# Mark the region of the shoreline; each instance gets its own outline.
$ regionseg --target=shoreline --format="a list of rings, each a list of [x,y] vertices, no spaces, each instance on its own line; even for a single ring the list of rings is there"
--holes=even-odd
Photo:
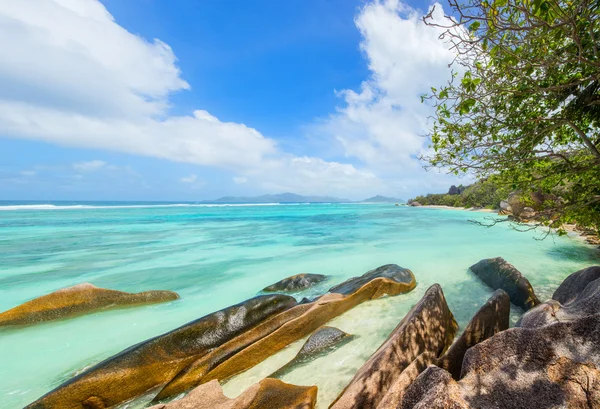
[[[497,210],[488,209],[484,208],[475,208],[457,207],[442,205],[422,205],[420,206],[415,206],[418,207],[429,208],[438,209],[459,210],[476,212],[491,213],[497,213]]]
[[[563,227],[567,233],[567,237],[574,238],[592,246],[597,246],[600,250],[600,237],[596,235],[591,234],[587,231],[583,231],[578,228],[574,225],[566,224]],[[475,212],[490,213],[494,213],[499,215],[497,210],[488,209],[482,208],[473,208],[457,207],[441,205],[422,205],[416,207],[430,208],[435,209],[458,210]],[[532,224],[534,223],[528,222],[527,224]],[[557,231],[554,228],[553,231]]]

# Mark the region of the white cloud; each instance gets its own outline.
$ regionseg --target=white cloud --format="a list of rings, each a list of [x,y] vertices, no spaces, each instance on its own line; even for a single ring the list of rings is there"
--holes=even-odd
[[[186,183],[191,184],[197,181],[197,175],[193,174],[188,175],[190,176],[182,177],[180,180],[181,183]]]
[[[422,176],[414,155],[423,149],[427,107],[420,104],[419,95],[433,85],[443,82],[448,76],[447,64],[451,56],[444,45],[437,40],[438,32],[423,25],[417,12],[395,0],[379,1],[365,5],[355,20],[363,38],[361,46],[373,74],[361,86],[360,91],[344,90],[339,93],[345,105],[318,127],[320,132],[337,142],[343,153],[365,164],[365,168],[314,157],[297,157],[282,151],[274,140],[245,124],[222,121],[204,110],[196,110],[190,115],[170,115],[170,94],[191,88],[181,75],[174,52],[168,45],[157,39],[150,41],[124,30],[98,0],[30,0],[25,1],[0,1],[0,48],[3,52],[0,61],[0,127],[3,136],[39,140],[61,145],[122,152],[223,169],[235,174],[234,183],[254,186],[266,191],[290,190],[311,194],[339,194],[354,197],[409,188],[417,176],[423,180],[434,180],[428,176]],[[75,170],[86,172],[82,161]],[[103,163],[98,169],[112,166]],[[399,179],[398,171],[405,173]]]
[[[103,168],[107,165],[106,162],[99,160],[91,160],[93,161],[82,162],[78,162],[73,164],[73,169],[79,172],[90,172],[97,171]]]
[[[36,171],[30,170],[24,170],[20,172],[20,175],[28,177],[32,177],[36,175],[37,173]]]
[[[324,175],[307,171],[311,164],[306,164],[300,169],[289,155],[279,149],[275,141],[265,137],[256,130],[243,124],[222,121],[204,110],[195,110],[192,115],[169,116],[169,95],[174,92],[189,89],[189,85],[181,78],[175,55],[168,45],[159,40],[148,41],[127,31],[119,25],[98,0],[29,0],[12,2],[0,2],[0,48],[4,51],[0,63],[0,127],[3,135],[43,141],[68,146],[111,150],[224,169],[238,173],[253,175],[254,184],[280,185],[279,178],[305,182],[309,188],[315,178],[323,179]],[[76,170],[84,171],[107,164],[77,164]],[[274,175],[265,169],[275,166],[280,174]],[[350,171],[346,184],[352,185],[353,177]]]
[[[332,116],[317,125],[317,130],[338,142],[345,156],[358,158],[379,174],[392,173],[389,178],[395,190],[402,188],[412,189],[415,180],[430,186],[439,184],[445,186],[452,178],[440,176],[436,173],[425,173],[417,158],[426,148],[428,141],[425,137],[429,126],[427,119],[432,112],[430,107],[421,103],[420,96],[430,91],[431,86],[440,86],[448,80],[450,73],[448,66],[454,56],[445,43],[439,39],[442,29],[426,26],[421,19],[423,12],[416,10],[397,0],[385,0],[367,3],[354,20],[363,38],[360,47],[368,61],[371,76],[361,84],[360,91],[344,90],[338,93],[345,103]],[[434,20],[439,23],[444,17],[441,5],[435,4]]]

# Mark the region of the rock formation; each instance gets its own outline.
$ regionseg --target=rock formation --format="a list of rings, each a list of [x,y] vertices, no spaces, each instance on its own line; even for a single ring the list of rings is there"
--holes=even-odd
[[[508,293],[512,303],[526,311],[539,304],[539,302],[529,281],[513,266],[500,257],[485,259],[470,267],[470,270],[478,276],[482,281],[495,290],[502,289]]]
[[[416,281],[412,272],[408,269],[402,268],[395,264],[388,264],[369,271],[361,276],[352,278],[344,282],[329,289],[329,292],[347,295],[354,293],[365,284],[374,279],[379,278],[383,278],[394,281],[407,290],[403,292],[406,292],[410,291],[416,287]]]
[[[443,353],[451,344],[458,326],[446,303],[441,287],[437,283],[427,290],[423,297],[401,321],[384,343],[361,368],[330,408],[335,409],[347,409],[351,408],[376,409],[384,397],[394,386],[404,370],[423,353],[430,353],[437,357]]]
[[[312,361],[325,353],[334,349],[351,340],[353,336],[337,328],[326,326],[321,326],[307,340],[298,353],[293,359],[270,376],[270,378],[279,378],[298,366]]]
[[[446,370],[433,366],[424,371],[405,392],[399,409],[435,408],[493,409],[497,408],[520,409],[599,408],[600,402],[600,267],[592,267],[574,273],[566,279],[553,295],[553,299],[530,310],[523,317],[518,327],[503,331],[469,349],[465,355],[462,370],[462,378],[457,383]]]
[[[284,295],[270,295],[257,297],[208,315],[169,332],[133,346],[83,372],[66,382],[28,406],[29,409],[49,409],[53,408],[70,409],[99,409],[112,406],[135,397],[151,389],[168,382],[184,368],[195,360],[221,345],[256,326],[267,319],[296,305],[295,298]]]
[[[133,346],[85,371],[29,405],[27,409],[48,409],[58,407],[66,409],[98,409],[116,405],[155,388],[163,387],[156,399],[163,399],[188,390],[212,380],[224,380],[248,369],[295,341],[311,333],[331,319],[368,300],[408,292],[416,286],[412,272],[402,269],[394,274],[385,269],[379,269],[381,274],[366,274],[359,281],[345,287],[346,294],[329,293],[311,302],[298,304],[293,297],[278,294],[257,297],[191,322],[177,329]]]
[[[249,388],[237,398],[231,399],[225,396],[218,381],[214,380],[196,388],[183,398],[167,404],[159,404],[148,409],[311,409],[315,406],[317,395],[317,386],[306,387],[287,384],[281,381],[267,378]]]
[[[327,276],[319,274],[299,274],[286,278],[261,290],[267,292],[294,292],[303,290],[311,287],[318,283],[323,281],[327,279]]]
[[[68,318],[102,310],[165,302],[179,299],[177,293],[170,291],[150,291],[139,293],[130,293],[100,288],[88,283],[84,283],[56,291],[27,302],[0,314],[0,326],[15,325],[27,325]]]
[[[500,289],[495,291],[491,298],[477,311],[459,338],[454,342],[445,355],[436,362],[436,365],[448,371],[452,375],[455,380],[459,380],[464,356],[468,349],[498,333],[509,328],[510,308],[510,300],[508,295],[505,291]]]

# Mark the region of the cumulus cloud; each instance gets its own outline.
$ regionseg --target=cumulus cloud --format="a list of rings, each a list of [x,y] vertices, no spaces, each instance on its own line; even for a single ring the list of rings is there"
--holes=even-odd
[[[245,124],[222,121],[204,110],[196,110],[190,115],[169,115],[169,98],[172,93],[191,88],[181,75],[174,52],[168,45],[157,39],[150,41],[129,32],[117,24],[105,7],[97,0],[29,0],[12,2],[0,2],[0,48],[4,51],[0,63],[0,128],[5,136],[45,141],[61,145],[111,150],[224,169],[239,174],[256,185],[269,186],[286,185],[291,180],[311,186],[312,178],[324,177],[316,170],[324,166],[336,168],[338,164],[324,165],[316,159],[299,166],[294,158],[279,149],[276,142]],[[347,174],[346,185],[352,185],[353,178],[362,174],[350,165],[354,172],[331,172],[336,181]],[[77,171],[97,170],[106,164],[95,163],[79,163],[74,166]],[[274,168],[280,173],[275,175],[268,170]],[[308,170],[312,163],[316,168]]]
[[[354,21],[363,38],[360,45],[372,73],[357,90],[343,90],[338,93],[343,102],[336,112],[315,126],[320,135],[333,142],[353,164],[325,160],[319,157],[295,156],[283,151],[275,142],[247,124],[223,121],[203,109],[198,109],[187,115],[172,115],[169,110],[171,93],[191,90],[179,69],[174,51],[159,39],[147,40],[122,28],[98,0],[29,0],[0,2],[0,48],[4,51],[0,63],[0,127],[3,136],[43,141],[59,145],[116,151],[223,169],[235,175],[232,182],[270,191],[292,191],[309,194],[322,193],[355,196],[409,191],[417,187],[447,184],[448,179],[424,173],[415,157],[426,147],[426,140],[420,136],[426,132],[429,107],[420,103],[420,95],[432,85],[443,83],[448,77],[447,65],[453,56],[438,39],[439,31],[423,24],[420,19],[422,13],[396,0],[383,0],[366,3]],[[103,163],[80,162],[74,170],[84,172],[111,166]],[[443,18],[440,5],[434,18]]]
[[[359,91],[343,90],[337,93],[344,102],[334,114],[317,125],[317,130],[338,143],[344,155],[359,159],[381,175],[389,172],[390,186],[402,190],[414,189],[415,182],[432,186],[445,186],[453,178],[441,176],[436,172],[426,174],[417,158],[427,147],[428,118],[432,113],[430,106],[421,103],[421,95],[430,91],[431,86],[439,86],[447,81],[450,74],[448,66],[454,56],[445,43],[439,39],[442,29],[426,26],[421,19],[424,13],[396,0],[384,0],[367,3],[354,20],[362,36],[360,47],[368,63],[372,75],[361,84]],[[441,4],[436,4],[432,19],[438,23],[445,20]]]

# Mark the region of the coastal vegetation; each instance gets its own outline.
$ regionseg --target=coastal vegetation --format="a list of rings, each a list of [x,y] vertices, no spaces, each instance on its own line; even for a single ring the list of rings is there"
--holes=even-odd
[[[482,180],[493,176],[493,183],[505,191],[518,191],[526,201],[534,195],[541,199],[538,204],[538,221],[546,226],[559,227],[566,223],[573,223],[598,231],[600,223],[600,2],[596,0],[561,1],[477,0],[462,3],[450,0],[452,18],[443,26],[429,14],[424,19],[425,23],[446,29],[441,37],[456,54],[449,81],[422,98],[435,107],[434,124],[431,131],[432,154],[424,158],[429,166],[441,168],[456,174],[471,174]],[[477,205],[459,197],[429,197],[428,201],[438,201],[455,205]],[[496,206],[497,198],[488,197],[490,201],[480,202],[479,206]]]
[[[510,192],[509,188],[496,181],[496,178],[492,177],[467,186],[451,186],[447,194],[430,194],[417,196],[410,202],[417,202],[423,205],[431,205],[472,208],[480,208],[499,209],[501,201],[505,200]]]

